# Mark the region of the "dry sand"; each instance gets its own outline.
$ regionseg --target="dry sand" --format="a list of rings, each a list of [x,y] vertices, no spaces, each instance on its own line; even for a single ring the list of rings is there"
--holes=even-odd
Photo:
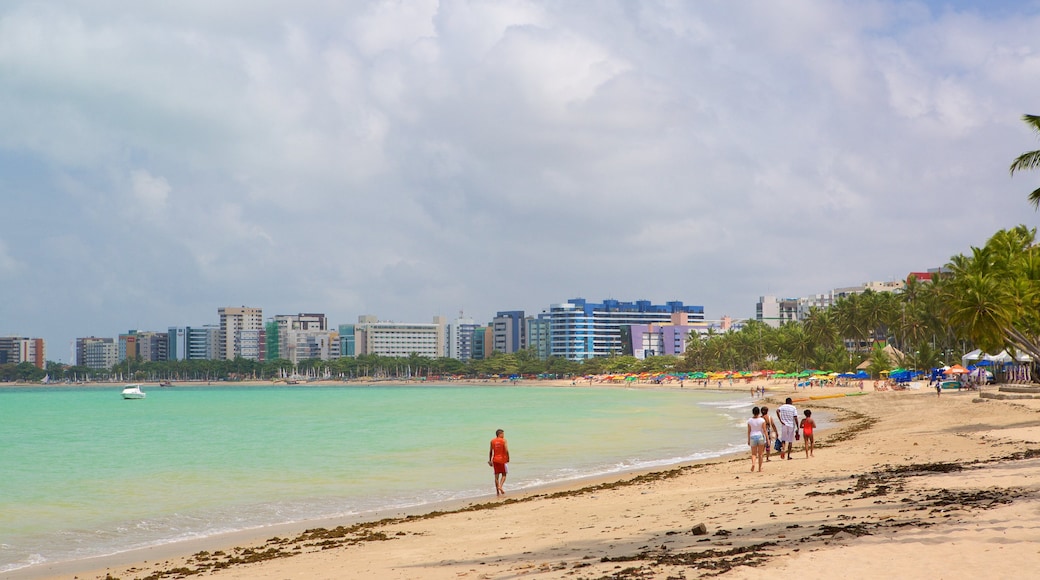
[[[512,496],[446,512],[395,518],[339,528],[335,522],[316,531],[280,530],[246,542],[242,537],[218,538],[130,555],[138,563],[126,565],[128,555],[88,563],[40,568],[18,577],[104,579],[203,577],[225,579],[425,578],[440,579],[574,578],[699,578],[722,574],[726,579],[776,577],[823,578],[1018,578],[1031,576],[1040,564],[1040,400],[980,401],[974,392],[936,394],[924,389],[810,401],[797,406],[829,410],[841,419],[839,428],[819,433],[816,456],[807,459],[799,448],[791,461],[774,456],[761,473],[751,473],[747,455],[562,489]],[[820,391],[790,393],[791,386],[766,383],[773,410],[787,396],[821,395]],[[745,440],[744,430],[734,430],[734,440]],[[828,387],[827,394],[847,391]]]

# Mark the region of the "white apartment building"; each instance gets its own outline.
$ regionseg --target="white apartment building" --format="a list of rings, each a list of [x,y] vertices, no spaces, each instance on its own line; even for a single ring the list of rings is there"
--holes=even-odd
[[[778,328],[783,324],[797,319],[798,309],[798,299],[792,298],[778,298],[775,296],[768,295],[760,297],[759,301],[756,305],[756,320],[764,323],[774,328]]]
[[[314,359],[328,360],[339,356],[338,333],[329,331],[327,317],[322,313],[302,313],[294,315],[276,315],[266,327],[267,337],[267,360],[280,358],[289,360],[295,364],[303,360]]]
[[[355,346],[357,354],[372,354],[390,357],[406,357],[412,354],[432,358],[441,358],[445,356],[447,320],[442,316],[435,316],[432,323],[413,323],[381,322],[371,315],[359,316],[358,323],[355,327]]]

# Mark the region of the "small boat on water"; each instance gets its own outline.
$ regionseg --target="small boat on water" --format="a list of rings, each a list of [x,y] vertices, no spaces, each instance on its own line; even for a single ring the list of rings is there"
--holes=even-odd
[[[125,399],[143,399],[146,397],[146,393],[141,390],[141,384],[126,384],[122,391],[122,397]]]

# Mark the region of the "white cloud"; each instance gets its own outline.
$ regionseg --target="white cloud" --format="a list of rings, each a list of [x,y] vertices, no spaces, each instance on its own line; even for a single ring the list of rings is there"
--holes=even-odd
[[[161,214],[166,208],[169,195],[172,189],[165,178],[152,176],[147,170],[139,169],[131,172],[131,193],[137,209],[146,216],[153,219]]]
[[[66,293],[55,286],[54,311],[15,307],[26,323],[53,317],[39,333],[108,332],[109,318],[139,311],[153,317],[132,324],[159,328],[212,315],[219,303],[259,303],[266,311],[324,309],[336,323],[370,312],[387,318],[423,320],[461,308],[481,319],[507,307],[535,311],[570,297],[675,300],[704,304],[710,316],[750,314],[759,293],[804,294],[934,266],[999,228],[1030,219],[1026,180],[1007,178],[1009,159],[1036,144],[1018,120],[1040,94],[1040,18],[1026,6],[1011,12],[966,11],[920,3],[782,3],[602,2],[594,10],[580,3],[450,1],[276,4],[187,2],[127,7],[122,2],[10,2],[0,9],[0,194],[13,210],[43,219],[6,226],[0,271],[16,282],[11,295],[28,294],[56,271],[77,280]],[[129,244],[120,235],[130,214],[164,242]],[[135,286],[117,308],[106,284],[130,264]],[[76,287],[99,288],[79,314]]]
[[[0,239],[0,278],[6,279],[14,276],[23,268],[23,264],[12,256],[6,243],[3,239]]]

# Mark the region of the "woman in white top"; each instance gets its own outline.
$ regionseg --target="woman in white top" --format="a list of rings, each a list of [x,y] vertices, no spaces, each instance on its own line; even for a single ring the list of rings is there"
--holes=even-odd
[[[760,410],[757,406],[752,409],[753,417],[747,420],[748,445],[751,449],[751,471],[755,472],[755,462],[757,456],[758,467],[758,471],[761,472],[764,452],[766,443],[766,433],[765,420],[760,415]]]

